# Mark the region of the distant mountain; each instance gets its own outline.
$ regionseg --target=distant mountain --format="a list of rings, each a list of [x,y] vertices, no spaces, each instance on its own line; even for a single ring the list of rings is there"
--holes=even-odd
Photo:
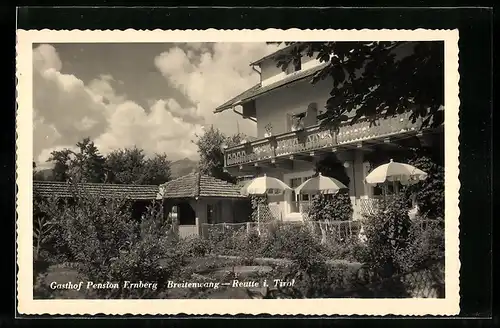
[[[198,171],[198,162],[190,159],[189,158],[185,158],[177,161],[173,161],[171,164],[171,174],[173,179],[186,175],[193,172],[194,170]]]

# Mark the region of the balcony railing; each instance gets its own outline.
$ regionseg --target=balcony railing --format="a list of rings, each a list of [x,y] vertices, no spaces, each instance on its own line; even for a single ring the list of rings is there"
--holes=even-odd
[[[283,156],[335,147],[338,145],[344,145],[377,138],[382,138],[407,132],[416,131],[420,128],[421,124],[420,120],[414,123],[409,119],[410,113],[405,113],[395,117],[381,118],[370,126],[370,122],[365,119],[361,119],[356,123],[352,125],[348,124],[344,124],[335,132],[329,129],[317,125],[297,131],[285,133],[228,148],[225,151],[225,166],[232,166],[255,162],[273,158]]]

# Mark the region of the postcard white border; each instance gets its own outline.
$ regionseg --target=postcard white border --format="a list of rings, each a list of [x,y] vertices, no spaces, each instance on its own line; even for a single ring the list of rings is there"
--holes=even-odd
[[[69,31],[41,30],[17,31],[17,127],[17,220],[17,310],[21,314],[88,315],[102,314],[171,315],[179,314],[198,315],[270,314],[275,315],[423,315],[454,315],[459,313],[459,273],[460,269],[459,250],[459,159],[458,155],[459,137],[459,75],[458,68],[459,52],[458,43],[459,35],[458,30],[307,30],[292,29],[286,30],[271,29],[265,30],[164,30],[138,31],[130,29],[122,31],[73,30]],[[33,99],[32,80],[32,43],[108,43],[217,42],[241,42],[242,39],[248,42],[260,42],[273,40],[292,41],[315,41],[334,40],[338,41],[429,40],[445,42],[445,159],[446,166],[445,187],[446,252],[445,267],[445,299],[318,299],[296,300],[242,300],[238,299],[222,300],[217,299],[203,300],[33,300],[32,223],[32,168],[33,126],[32,103]]]

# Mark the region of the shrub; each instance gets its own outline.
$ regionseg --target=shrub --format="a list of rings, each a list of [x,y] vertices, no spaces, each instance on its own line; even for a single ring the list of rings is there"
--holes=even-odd
[[[413,222],[409,231],[408,245],[405,249],[398,253],[397,253],[395,258],[401,268],[406,271],[426,266],[434,262],[444,260],[445,252],[445,238],[443,221],[433,220],[427,220],[427,226],[423,227],[422,221],[417,221]]]
[[[46,198],[42,198],[35,194],[33,202],[34,211],[33,212],[33,240],[34,262],[40,261],[50,264],[67,262],[73,260],[69,247],[62,235],[64,230],[61,219],[63,210],[69,206],[67,200],[59,199],[55,197]]]
[[[291,260],[291,264],[282,265],[277,268],[278,272],[273,277],[282,277],[287,281],[295,280],[294,286],[288,287],[280,288],[275,297],[307,298],[333,297],[341,291],[348,290],[357,283],[356,269],[352,268],[347,265],[334,265],[327,263],[327,256],[325,256],[324,248],[306,226],[302,225],[295,226],[287,225],[278,230],[273,243],[275,254]]]
[[[411,224],[408,214],[409,207],[406,198],[402,197],[393,197],[373,215],[368,216],[365,222],[365,233],[367,240],[367,250],[365,262],[381,277],[388,277],[400,271],[400,267],[395,259],[397,254],[407,247],[409,239],[409,232]]]
[[[127,298],[158,297],[159,293],[158,289],[130,289],[124,288],[124,281],[137,282],[156,282],[159,289],[172,275],[177,273],[184,262],[184,255],[173,246],[176,242],[169,233],[171,226],[163,222],[162,211],[151,206],[140,223],[132,219],[130,213],[130,203],[126,200],[113,199],[105,200],[97,196],[87,194],[78,189],[74,196],[74,204],[65,204],[51,212],[52,218],[57,223],[61,233],[61,237],[72,256],[78,263],[77,271],[89,281],[104,283],[108,281],[118,283],[119,289],[99,289],[93,290],[98,297],[111,298]]]
[[[241,227],[236,229],[229,228],[224,230],[217,228],[209,231],[208,238],[208,246],[212,253],[220,255],[239,255],[241,251],[245,250],[247,246],[247,238],[246,227]]]
[[[316,195],[307,210],[307,217],[313,221],[345,221],[352,220],[353,209],[351,201],[348,193],[339,191],[336,195]]]
[[[41,272],[39,273],[35,273],[33,291],[33,295],[34,299],[46,299],[53,298],[54,296],[50,287],[46,282],[47,273],[45,272]]]
[[[367,251],[365,261],[377,274],[383,277],[388,277],[394,274],[403,273],[422,266],[428,262],[442,259],[444,255],[444,229],[443,222],[438,220],[420,220],[410,221],[408,214],[408,203],[403,195],[392,199],[380,209],[378,213],[367,218],[365,226],[365,231],[367,239]],[[422,226],[427,221],[427,227]]]
[[[210,253],[212,249],[210,242],[206,239],[196,236],[197,237],[192,237],[184,239],[179,241],[176,247],[179,247],[186,256],[195,257],[202,257]]]
[[[264,222],[268,220],[271,216],[268,209],[268,200],[266,196],[256,195],[251,195],[250,197],[252,210],[251,219],[254,223],[259,221],[258,215],[259,217],[259,206],[260,208],[260,222]]]
[[[330,242],[323,244],[323,254],[329,258],[337,260],[343,260],[355,262],[363,262],[366,258],[367,247],[357,236],[353,236],[340,243],[338,242]]]
[[[260,255],[265,257],[280,258],[301,261],[307,256],[314,258],[321,255],[321,246],[319,242],[305,225],[301,224],[278,224],[278,223],[271,228],[265,234],[261,236],[259,251]]]
[[[444,218],[444,167],[437,164],[428,156],[418,156],[408,161],[408,163],[428,173],[427,179],[409,187],[405,188],[405,193],[408,199],[412,194],[416,195],[416,200],[419,206],[420,213],[431,218]]]

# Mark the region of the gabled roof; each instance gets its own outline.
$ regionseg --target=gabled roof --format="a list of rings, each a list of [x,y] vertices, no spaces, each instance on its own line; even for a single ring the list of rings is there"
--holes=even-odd
[[[328,63],[324,63],[322,64],[303,71],[299,71],[295,73],[291,74],[284,78],[280,80],[262,87],[260,83],[254,86],[240,94],[216,108],[214,112],[218,113],[259,97],[278,88],[292,83],[297,82],[312,76],[314,74],[328,65]]]
[[[160,188],[156,185],[141,185],[119,184],[91,183],[80,183],[73,185],[69,182],[47,181],[34,180],[33,183],[33,193],[45,197],[49,197],[68,198],[73,197],[75,191],[74,187],[80,188],[84,192],[93,195],[98,195],[103,198],[126,198],[136,200],[151,200],[156,199]]]
[[[277,50],[274,52],[255,61],[249,64],[252,66],[257,65],[266,60],[274,57],[277,56],[277,55],[285,52],[293,47],[298,45],[298,43],[294,43]]]
[[[160,186],[160,193],[162,193],[164,198],[185,198],[208,197],[242,198],[246,196],[241,195],[240,190],[238,186],[222,180],[206,175],[197,172],[189,174],[168,182]]]

